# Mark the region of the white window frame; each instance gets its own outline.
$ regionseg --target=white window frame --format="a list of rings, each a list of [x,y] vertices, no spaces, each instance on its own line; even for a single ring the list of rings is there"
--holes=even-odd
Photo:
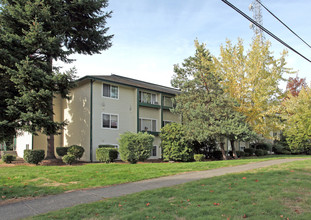
[[[139,97],[140,95],[139,99],[141,103],[151,104],[158,105],[158,98],[156,93],[149,92],[143,91],[139,91]],[[151,96],[151,98],[150,103],[143,100],[143,93],[150,94]],[[154,94],[155,100],[152,99],[152,98]]]
[[[119,114],[110,113],[102,112],[101,115],[101,128],[104,129],[115,130],[119,130]],[[103,121],[104,117],[104,113],[106,115],[110,115],[110,121],[109,123],[110,127],[104,127]],[[117,128],[111,128],[111,116],[117,116]]]
[[[102,97],[111,99],[118,100],[119,98],[120,93],[119,92],[119,86],[114,85],[107,83],[103,83],[102,86]],[[110,90],[109,93],[110,91],[110,96],[104,96],[104,85],[106,85],[110,86]],[[117,98],[113,97],[111,97],[112,89],[112,87],[117,87],[118,95],[117,93]]]
[[[158,153],[158,146],[152,146],[151,152],[150,156],[151,154],[151,157],[157,157]],[[153,152],[154,149],[155,147],[155,155],[153,155],[153,154],[154,150]]]
[[[163,105],[166,107],[173,107],[173,99],[172,101],[173,97],[167,96],[163,96]],[[167,105],[165,105],[165,99],[167,98],[171,99],[171,106]]]
[[[158,127],[157,124],[157,122],[158,124],[157,119],[149,118],[141,118],[140,116],[139,120],[140,122],[139,127],[141,128],[138,130],[143,132],[146,130],[143,129],[142,128],[142,120],[150,120],[151,122],[151,127],[154,127],[152,125],[152,121],[155,121],[155,131],[153,131],[147,130],[149,132],[157,132]]]

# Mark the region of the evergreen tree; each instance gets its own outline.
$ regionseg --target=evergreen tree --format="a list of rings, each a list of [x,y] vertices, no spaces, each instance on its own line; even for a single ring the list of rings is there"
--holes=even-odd
[[[215,71],[215,64],[212,57],[204,44],[200,45],[197,40],[195,42],[196,50],[195,55],[184,60],[182,67],[175,65],[174,70],[175,74],[172,83],[173,86],[181,89],[181,94],[176,96],[176,107],[174,111],[182,115],[186,135],[188,139],[200,142],[203,142],[211,137],[220,143],[220,147],[225,160],[226,158],[224,147],[224,138],[228,138],[232,135],[240,138],[242,133],[247,133],[246,131],[248,127],[243,119],[243,117],[234,110],[234,102],[224,91],[220,83],[221,79]]]
[[[111,41],[112,35],[107,35],[106,19],[110,17],[111,12],[102,12],[108,5],[108,0],[36,0],[32,1],[22,0],[0,0],[0,44],[8,46],[4,48],[0,48],[0,53],[9,55],[2,58],[0,73],[7,77],[6,83],[14,88],[15,95],[8,94],[4,104],[5,109],[0,111],[5,115],[4,119],[1,123],[8,125],[14,124],[16,129],[18,128],[32,133],[41,132],[47,135],[47,155],[46,159],[54,159],[54,136],[65,126],[65,122],[55,122],[53,119],[53,98],[55,94],[59,94],[64,98],[68,98],[68,93],[72,85],[73,75],[73,71],[61,73],[58,68],[53,66],[53,60],[59,60],[69,63],[73,61],[68,58],[69,54],[78,53],[87,54],[91,55],[107,49],[111,46]]]

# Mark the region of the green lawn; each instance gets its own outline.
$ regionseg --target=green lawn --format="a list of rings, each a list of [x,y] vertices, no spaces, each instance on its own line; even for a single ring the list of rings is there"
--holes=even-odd
[[[79,166],[22,166],[0,167],[0,196],[2,200],[21,197],[31,197],[51,194],[55,194],[70,190],[85,188],[97,187],[136,181],[185,172],[212,169],[221,167],[232,166],[267,160],[281,158],[285,157],[268,157],[257,159],[246,159],[223,161],[203,162],[181,163],[157,163],[135,164],[90,164]]]
[[[279,165],[238,174],[232,174],[193,182],[173,187],[147,191],[126,196],[78,206],[57,211],[34,217],[33,219],[105,219],[173,219],[179,220],[194,219],[218,219],[230,220],[237,219],[256,219],[260,220],[265,219],[296,219],[307,220],[311,219],[311,160],[306,160]]]

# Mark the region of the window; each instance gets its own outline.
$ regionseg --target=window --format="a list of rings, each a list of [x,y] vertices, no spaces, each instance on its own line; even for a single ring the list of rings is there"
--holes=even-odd
[[[153,146],[151,150],[151,156],[157,156],[157,146]]]
[[[171,107],[173,107],[173,102],[171,97],[166,96],[162,97],[164,98],[164,106]]]
[[[153,119],[144,119],[140,118],[139,121],[140,131],[147,131],[156,132],[156,123],[157,121]]]
[[[119,94],[118,86],[115,86],[107,84],[103,84],[103,96],[106,97],[112,98],[114,99],[118,99],[118,92]]]
[[[154,104],[158,104],[157,99],[157,95],[152,93],[145,92],[141,92],[140,90],[139,95],[139,101],[143,103]]]
[[[167,125],[168,124],[172,123],[172,121],[163,121],[163,126]]]
[[[102,116],[102,126],[103,128],[118,129],[118,115],[113,114],[109,114],[103,113]]]

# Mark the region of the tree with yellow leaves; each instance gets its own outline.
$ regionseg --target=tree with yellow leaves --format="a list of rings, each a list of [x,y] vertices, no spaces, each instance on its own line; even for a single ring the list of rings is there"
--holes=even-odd
[[[284,50],[278,59],[274,58],[273,53],[269,50],[271,45],[269,41],[263,41],[258,37],[252,41],[249,51],[245,51],[242,39],[239,39],[237,44],[233,45],[228,39],[225,46],[220,47],[220,58],[214,58],[216,71],[222,79],[221,83],[225,91],[226,92],[239,103],[237,110],[246,116],[247,121],[258,134],[262,134],[267,137],[271,131],[279,129],[279,117],[275,117],[279,111],[280,103],[284,96],[279,86],[279,83],[284,80],[283,75],[286,73],[291,73],[290,69],[286,67],[286,63],[285,58],[288,53]]]

